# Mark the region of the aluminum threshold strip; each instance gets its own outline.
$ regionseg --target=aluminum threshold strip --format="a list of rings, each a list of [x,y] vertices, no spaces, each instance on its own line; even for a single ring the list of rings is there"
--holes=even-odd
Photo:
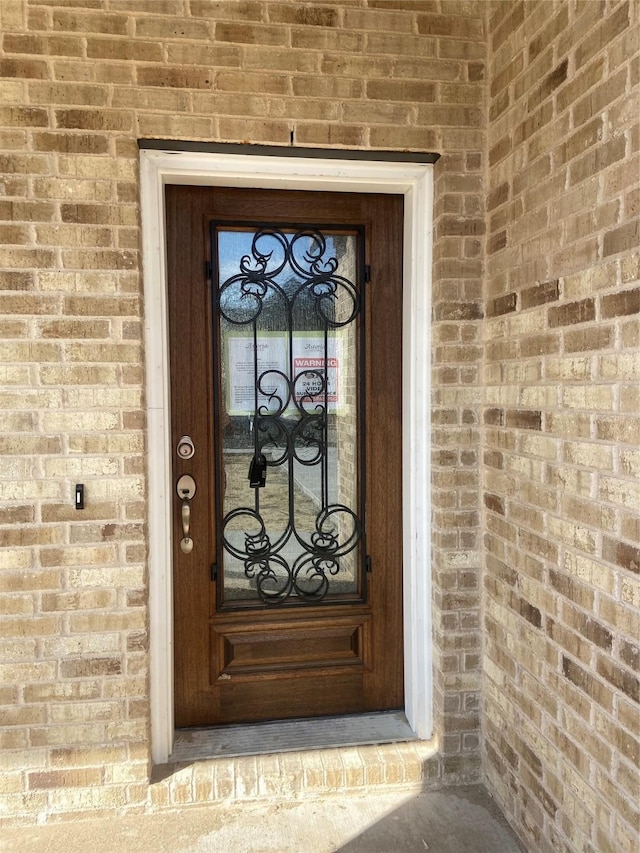
[[[173,764],[208,758],[233,757],[378,744],[414,741],[418,739],[408,724],[404,712],[395,711],[322,718],[311,718],[283,721],[204,728],[184,729],[176,731],[174,749],[168,761]]]

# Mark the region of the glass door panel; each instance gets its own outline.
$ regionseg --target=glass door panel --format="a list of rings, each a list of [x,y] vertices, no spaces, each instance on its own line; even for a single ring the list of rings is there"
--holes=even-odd
[[[362,510],[364,503],[364,402],[361,378],[364,374],[363,317],[363,236],[359,228],[291,228],[213,223],[211,232],[214,275],[214,353],[216,446],[219,476],[216,484],[218,528],[218,595],[220,608],[350,602],[365,600],[365,555]]]

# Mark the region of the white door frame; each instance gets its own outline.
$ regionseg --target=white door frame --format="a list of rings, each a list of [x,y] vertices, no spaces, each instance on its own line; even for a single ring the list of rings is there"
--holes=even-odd
[[[148,465],[151,752],[154,763],[166,763],[172,750],[174,734],[173,699],[173,614],[171,517],[172,495],[164,185],[168,184],[224,186],[402,194],[404,198],[403,345],[403,569],[405,713],[413,730],[423,740],[432,735],[432,645],[430,541],[430,340],[433,180],[432,164],[375,160],[309,159],[282,152],[282,156],[143,149],[140,153],[144,291]]]

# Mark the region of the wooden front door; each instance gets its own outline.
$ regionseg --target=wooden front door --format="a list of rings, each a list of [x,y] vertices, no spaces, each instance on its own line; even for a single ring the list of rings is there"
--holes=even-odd
[[[166,188],[173,476],[174,697],[177,728],[391,709],[403,706],[401,460],[402,196],[388,195],[172,186]]]

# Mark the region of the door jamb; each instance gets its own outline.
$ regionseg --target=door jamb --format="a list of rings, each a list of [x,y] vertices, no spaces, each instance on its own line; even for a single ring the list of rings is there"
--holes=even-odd
[[[432,164],[372,160],[306,159],[284,155],[276,156],[145,149],[140,151],[141,202],[144,286],[148,469],[150,685],[151,715],[151,752],[153,763],[166,763],[173,747],[173,647],[171,507],[172,501],[167,294],[164,185],[174,184],[403,194],[404,198],[403,332],[403,608],[405,711],[409,724],[419,738],[430,739],[433,727],[431,580],[430,551],[430,429],[431,295],[433,172]]]

